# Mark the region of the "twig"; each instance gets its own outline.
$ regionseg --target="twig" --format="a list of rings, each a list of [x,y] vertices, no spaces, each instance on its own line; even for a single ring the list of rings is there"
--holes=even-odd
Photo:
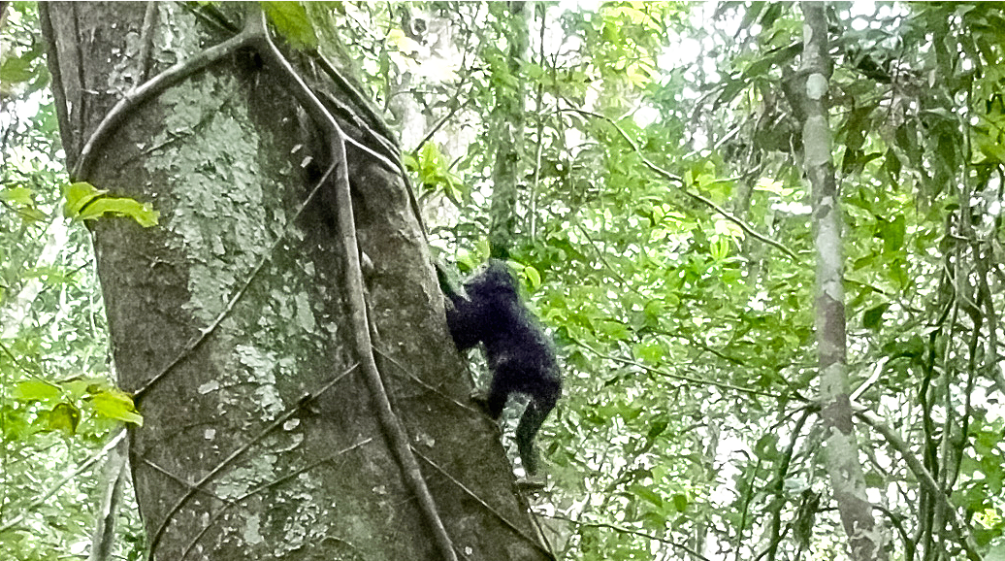
[[[152,461],[148,458],[143,458],[142,463],[157,472],[173,481],[177,484],[182,487],[193,489],[197,492],[221,502],[226,502],[228,500],[207,489],[203,488],[198,488],[189,481],[175,474],[158,464]]]
[[[92,466],[100,459],[108,454],[126,435],[126,430],[123,429],[115,436],[100,450],[91,456],[72,472],[63,478],[54,485],[39,498],[30,504],[18,515],[0,527],[0,533],[6,532],[21,523],[29,513],[33,513],[59,490],[64,485],[87,470]]]
[[[586,527],[605,528],[619,532],[634,535],[669,545],[703,561],[710,561],[708,558],[702,555],[697,551],[685,545],[676,542],[672,540],[637,530],[601,522],[585,522],[565,517],[553,515],[551,518]]]
[[[586,238],[595,252],[598,258],[614,277],[620,281],[622,289],[628,289],[642,296],[638,289],[628,283],[628,281],[607,261],[605,253],[600,249],[595,241],[581,224],[577,222],[577,227],[582,235]]]
[[[771,514],[771,520],[768,525],[770,534],[773,538],[765,550],[755,558],[759,559],[766,554],[769,559],[775,559],[777,548],[782,539],[781,528],[781,512],[785,502],[783,496],[785,484],[790,464],[800,435],[803,427],[811,415],[819,411],[819,406],[814,404],[804,408],[803,413],[796,422],[790,434],[789,443],[782,455],[775,474],[775,479],[769,491],[774,496],[774,500],[769,502],[768,510]],[[736,554],[739,555],[739,547]]]
[[[426,143],[430,141],[435,134],[437,132],[460,110],[470,104],[472,98],[470,98],[462,103],[458,103],[445,115],[439,119],[414,148],[413,152],[418,153]]]
[[[781,395],[761,390],[732,385],[727,383],[714,380],[707,380],[683,374],[676,374],[659,368],[651,367],[635,361],[605,354],[600,352],[577,340],[572,340],[579,346],[603,358],[638,368],[667,377],[695,383],[703,385],[710,385],[730,390],[779,399]]]
[[[806,266],[794,252],[778,242],[758,232],[745,222],[711,200],[699,194],[691,192],[684,188],[684,181],[681,177],[671,173],[658,166],[649,160],[635,143],[619,125],[612,119],[600,114],[576,108],[561,109],[559,110],[575,112],[587,116],[607,121],[614,127],[648,168],[672,183],[677,183],[681,193],[709,208],[724,218],[736,225],[748,235],[783,252],[798,264]]]
[[[901,454],[911,472],[922,486],[941,504],[945,511],[949,513],[952,524],[956,529],[958,538],[970,561],[984,561],[965,521],[961,520],[955,507],[949,503],[948,497],[939,487],[932,475],[911,451],[909,447],[896,433],[868,411],[859,408],[854,411],[854,415],[879,432],[895,450]]]

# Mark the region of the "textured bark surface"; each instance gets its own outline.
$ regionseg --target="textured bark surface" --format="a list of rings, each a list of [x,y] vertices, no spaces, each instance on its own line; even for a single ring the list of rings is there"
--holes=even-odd
[[[817,256],[816,326],[819,360],[821,418],[826,429],[826,463],[832,486],[832,490],[848,540],[852,559],[859,561],[887,559],[884,534],[877,528],[866,493],[866,486],[855,436],[847,375],[845,306],[844,299],[840,200],[831,159],[831,137],[825,100],[831,64],[828,54],[827,27],[824,4],[804,2],[802,6],[804,17],[804,50],[796,87],[788,90],[795,93],[792,102],[803,119],[804,170],[812,186],[813,196],[814,238]]]
[[[311,189],[298,166],[303,158],[295,101],[252,54],[238,51],[138,107],[96,156],[88,181],[115,194],[151,203],[162,214],[158,227],[144,229],[125,219],[101,219],[93,232],[120,385],[134,392],[168,370],[138,401],[146,423],[131,433],[131,471],[155,559],[437,559],[428,531],[373,414],[370,396],[355,366],[359,359],[347,327],[342,265],[345,256],[327,196],[295,220],[295,214]],[[512,491],[513,475],[493,424],[469,403],[470,382],[446,332],[441,296],[406,189],[397,175],[351,147],[348,156],[360,249],[372,264],[365,277],[377,363],[454,545],[468,559],[545,559],[524,505]],[[73,167],[82,147],[112,106],[143,80],[147,65],[151,76],[228,38],[177,4],[145,3],[52,3],[43,8],[67,162]]]

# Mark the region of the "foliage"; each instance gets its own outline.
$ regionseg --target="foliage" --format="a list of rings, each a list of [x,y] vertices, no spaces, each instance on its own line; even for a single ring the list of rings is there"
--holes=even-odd
[[[67,223],[64,211],[85,220],[109,211],[156,223],[156,212],[131,200],[88,195],[75,206],[60,195],[67,178],[59,159],[58,131],[52,101],[46,89],[49,77],[43,58],[44,43],[37,38],[37,19],[33,3],[16,3],[6,13],[0,79],[3,83],[2,117],[3,133],[0,202],[0,376],[0,557],[7,559],[49,559],[58,554],[82,554],[89,546],[95,511],[101,491],[94,462],[77,477],[68,477],[78,465],[85,465],[123,422],[142,423],[130,398],[110,382],[104,314],[96,287],[87,229]],[[124,513],[130,533],[137,536],[138,518],[132,510]],[[68,188],[84,195],[83,184]],[[93,203],[82,213],[76,212],[87,202]],[[140,550],[133,550],[126,557],[137,558]]]
[[[106,216],[118,216],[132,218],[142,226],[147,227],[156,226],[159,215],[149,203],[141,203],[129,198],[106,196],[109,191],[98,189],[86,182],[77,182],[69,185],[64,189],[63,194],[65,200],[64,213],[66,217],[81,220],[93,220]]]

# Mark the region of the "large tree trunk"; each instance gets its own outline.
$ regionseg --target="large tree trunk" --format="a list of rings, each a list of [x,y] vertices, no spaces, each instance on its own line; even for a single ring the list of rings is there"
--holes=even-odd
[[[155,559],[442,559],[426,509],[421,507],[376,412],[373,390],[364,380],[363,361],[351,327],[345,252],[364,254],[366,299],[374,349],[382,380],[454,550],[468,559],[546,559],[522,501],[512,492],[513,475],[493,424],[469,403],[470,384],[445,328],[442,299],[430,266],[423,234],[404,184],[395,172],[357,148],[347,153],[359,249],[340,236],[332,196],[319,197],[297,216],[311,189],[302,172],[297,103],[286,81],[248,49],[231,53],[131,109],[107,142],[96,144],[89,165],[80,166],[82,150],[113,106],[143,82],[231,37],[177,3],[51,3],[42,10],[67,162],[96,187],[153,204],[161,214],[160,225],[145,230],[126,219],[100,219],[92,230],[121,387],[136,393],[145,424],[131,432],[130,458],[134,484]],[[344,105],[362,111],[345,91],[332,88]],[[344,130],[366,144],[365,135],[345,121]]]

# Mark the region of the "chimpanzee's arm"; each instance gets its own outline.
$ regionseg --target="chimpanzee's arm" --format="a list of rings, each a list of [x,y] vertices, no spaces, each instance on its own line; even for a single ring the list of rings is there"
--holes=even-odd
[[[450,301],[446,306],[446,317],[449,330],[458,350],[463,351],[473,347],[479,343],[482,338],[484,319],[479,316],[479,308],[476,303],[457,293],[443,265],[436,263],[435,268],[441,289]]]

